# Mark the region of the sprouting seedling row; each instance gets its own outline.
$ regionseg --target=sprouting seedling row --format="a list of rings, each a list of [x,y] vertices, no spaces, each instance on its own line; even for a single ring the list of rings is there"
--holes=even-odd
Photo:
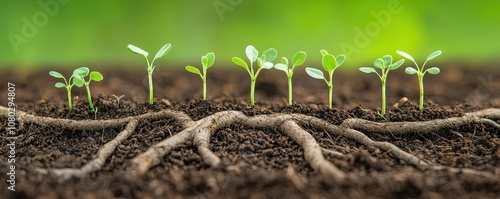
[[[298,51],[292,58],[291,68],[287,58],[282,56],[281,63],[274,64],[273,61],[277,56],[277,52],[275,48],[270,48],[264,51],[260,56],[256,48],[250,45],[245,48],[245,53],[249,61],[249,64],[239,57],[233,57],[232,62],[239,66],[243,67],[248,73],[251,81],[250,98],[251,107],[255,105],[255,99],[254,99],[256,80],[262,69],[276,69],[285,72],[288,80],[288,104],[292,105],[293,101],[292,84],[292,78],[296,67],[304,64],[307,54],[302,51]],[[81,87],[85,86],[87,91],[90,110],[95,114],[99,111],[93,104],[89,86],[91,81],[100,81],[104,78],[100,73],[95,71],[91,72],[86,67],[82,67],[75,70],[72,75],[67,79],[60,73],[53,71],[49,72],[50,75],[59,79],[63,79],[64,82],[56,82],[55,88],[66,88],[68,95],[68,106],[70,110],[73,108],[71,96],[71,90],[73,86]],[[328,87],[328,106],[332,109],[333,93],[333,75],[336,69],[344,63],[346,56],[342,54],[335,56],[329,53],[325,50],[321,50],[323,68],[327,73],[326,75],[320,70],[310,67],[305,68],[306,73],[313,78],[324,80]],[[376,73],[381,80],[382,86],[382,108],[380,115],[384,115],[386,111],[386,82],[389,71],[398,69],[404,62],[404,58],[393,63],[393,59],[391,55],[386,55],[381,58],[376,59],[374,63],[375,67],[362,67],[358,69],[365,73]],[[408,75],[417,74],[419,82],[420,94],[419,110],[423,110],[423,76],[428,72],[432,74],[437,74],[441,71],[435,66],[424,71],[425,64],[429,61],[443,53],[439,50],[430,54],[424,63],[420,68],[411,55],[402,51],[397,51],[401,56],[412,61],[416,64],[416,69],[408,66],[405,71]],[[131,44],[126,47],[134,53],[144,56],[147,62],[147,67],[149,87],[149,103],[153,105],[153,93],[152,74],[157,65],[154,65],[155,60],[164,56],[171,50],[171,44],[167,43],[160,48],[151,62],[148,58],[149,53]],[[192,73],[197,74],[201,77],[203,86],[203,100],[207,100],[207,91],[206,87],[207,75],[207,70],[215,64],[215,54],[210,52],[201,57],[202,70],[192,66],[186,66],[185,70]],[[85,76],[89,76],[89,81],[85,80]],[[381,69],[380,74],[376,69]],[[257,68],[253,68],[256,62]]]

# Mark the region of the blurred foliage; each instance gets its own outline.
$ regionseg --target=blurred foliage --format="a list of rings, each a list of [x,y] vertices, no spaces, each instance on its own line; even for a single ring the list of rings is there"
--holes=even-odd
[[[230,65],[232,56],[244,56],[244,48],[251,43],[258,49],[277,48],[279,57],[284,56],[291,57],[294,52],[301,50],[309,53],[305,66],[319,63],[321,58],[320,49],[325,49],[334,54],[347,53],[346,67],[356,68],[386,54],[391,54],[397,58],[396,50],[403,50],[414,55],[417,60],[424,60],[429,53],[439,49],[443,50],[441,61],[459,60],[474,61],[490,61],[496,59],[500,52],[498,37],[500,33],[499,1],[445,1],[423,0],[419,1],[403,0],[366,1],[318,0],[314,1],[224,0],[133,1],[129,0],[115,1],[88,0],[84,1],[66,0],[42,0],[26,1],[2,0],[0,11],[0,36],[0,66],[12,65],[25,67],[49,64],[60,66],[69,65],[73,67],[91,63],[139,65],[145,61],[129,53],[126,47],[129,43],[136,45],[153,54],[165,43],[172,43],[172,50],[160,64],[182,65],[198,63],[200,56],[212,51],[217,55],[216,65]],[[37,31],[24,31],[30,22]],[[342,50],[349,45],[353,51]],[[391,13],[393,7],[400,12]],[[20,42],[19,38],[24,38],[23,43],[11,44]]]

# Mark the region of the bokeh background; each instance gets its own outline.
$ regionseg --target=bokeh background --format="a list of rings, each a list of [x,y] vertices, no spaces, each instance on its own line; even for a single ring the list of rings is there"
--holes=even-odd
[[[405,50],[421,61],[431,52],[438,49],[443,50],[443,55],[437,59],[442,62],[462,62],[474,67],[495,63],[500,55],[500,1],[484,1],[386,0],[376,1],[310,0],[280,1],[258,0],[189,0],[163,1],[39,0],[26,1],[2,0],[0,8],[0,67],[75,67],[83,65],[118,67],[144,65],[144,59],[129,52],[125,47],[130,43],[140,47],[154,55],[163,44],[170,43],[174,46],[167,57],[162,59],[161,65],[182,66],[186,64],[199,64],[200,56],[210,51],[216,52],[216,65],[231,66],[230,58],[234,56],[244,57],[244,48],[251,43],[261,51],[271,47],[277,48],[280,56],[290,57],[298,50],[306,51],[309,58],[305,65],[317,64],[320,59],[319,49],[325,49],[334,54],[345,53],[349,59],[345,67],[356,68],[386,54],[391,54],[397,57],[396,50]]]

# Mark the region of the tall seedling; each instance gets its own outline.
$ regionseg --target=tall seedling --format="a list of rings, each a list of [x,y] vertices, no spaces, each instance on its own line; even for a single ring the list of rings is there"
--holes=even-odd
[[[419,66],[416,62],[412,56],[405,52],[401,51],[398,50],[397,53],[405,58],[410,60],[415,64],[416,68],[411,67],[407,67],[405,70],[406,75],[407,74],[412,75],[416,74],[418,79],[420,94],[419,106],[419,110],[423,110],[424,93],[423,78],[424,76],[427,72],[431,74],[435,75],[440,73],[440,69],[436,67],[432,67],[425,70],[424,69],[425,66],[427,62],[433,59],[442,54],[442,50],[438,50],[430,54],[427,58],[423,65],[420,68]]]
[[[285,72],[287,76],[288,82],[288,104],[292,106],[293,101],[292,86],[293,88],[292,81],[293,71],[296,67],[301,65],[305,62],[306,58],[306,53],[302,51],[296,52],[292,59],[292,65],[290,69],[289,64],[287,57],[282,57],[282,63],[277,63],[274,67],[277,69]]]
[[[260,58],[258,52],[252,45],[246,46],[246,55],[250,62],[250,68],[245,61],[238,57],[233,57],[232,60],[235,64],[242,67],[247,71],[250,76],[251,82],[251,87],[250,100],[252,108],[255,104],[254,97],[255,85],[257,78],[259,74],[262,69],[270,69],[274,67],[272,62],[277,56],[277,52],[274,48],[270,48],[263,52]],[[253,64],[257,61],[258,69],[254,70]]]
[[[167,43],[159,49],[159,50],[156,54],[153,60],[150,63],[148,57],[149,53],[131,44],[130,44],[126,47],[131,51],[136,54],[143,55],[145,58],[147,62],[148,81],[149,85],[149,103],[153,105],[153,86],[152,75],[154,70],[156,66],[154,64],[155,60],[162,57],[167,54],[170,50],[171,48],[171,44]]]

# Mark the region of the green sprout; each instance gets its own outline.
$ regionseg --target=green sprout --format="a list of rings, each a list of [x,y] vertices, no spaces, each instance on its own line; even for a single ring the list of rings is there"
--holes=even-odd
[[[90,110],[96,115],[98,110],[97,107],[94,107],[91,96],[90,87],[89,88],[91,80],[98,82],[102,80],[103,80],[103,78],[102,74],[96,71],[93,71],[89,73],[89,69],[86,67],[81,67],[74,71],[73,76],[75,76],[74,80],[73,81],[75,86],[80,87],[85,86],[88,95],[88,99]],[[86,76],[89,76],[89,80],[87,82],[85,79]]]
[[[419,110],[422,111],[423,109],[424,94],[423,79],[424,76],[427,72],[431,74],[435,75],[440,73],[440,69],[436,67],[432,67],[425,70],[424,69],[425,66],[427,62],[433,59],[442,54],[442,50],[438,50],[434,52],[429,55],[424,63],[420,68],[418,64],[417,64],[412,56],[405,52],[401,51],[398,50],[397,53],[405,58],[410,60],[416,65],[416,69],[412,67],[408,67],[405,69],[405,73],[410,75],[417,74],[419,85],[420,95],[419,106]]]
[[[149,53],[131,44],[128,45],[127,48],[134,53],[141,55],[143,55],[146,59],[148,65],[147,69],[148,73],[149,89],[149,103],[153,105],[153,88],[152,75],[155,68],[154,61],[159,58],[163,57],[165,55],[169,52],[171,48],[171,44],[167,43],[159,49],[159,50],[152,61],[150,63],[148,57]]]
[[[328,72],[329,80],[326,79],[325,76],[322,71],[314,68],[306,67],[306,73],[310,76],[316,79],[323,79],[326,83],[328,87],[329,91],[329,108],[332,108],[332,97],[333,83],[332,81],[334,72],[338,67],[342,65],[345,60],[345,55],[341,54],[336,57],[334,55],[330,54],[325,50],[320,51],[323,57],[322,60],[322,64],[324,69]]]
[[[277,69],[285,72],[287,76],[288,80],[288,104],[292,106],[292,97],[293,99],[292,92],[292,80],[293,72],[294,68],[301,65],[305,62],[306,58],[306,53],[302,51],[298,51],[300,52],[295,53],[292,59],[292,65],[291,69],[288,65],[289,63],[287,58],[286,57],[282,57],[282,63],[277,63],[274,67]]]
[[[196,74],[197,74],[201,77],[203,85],[203,100],[205,100],[207,99],[206,94],[206,82],[207,74],[206,76],[207,70],[207,69],[211,67],[214,64],[215,60],[215,54],[212,52],[210,52],[203,56],[202,55],[201,61],[203,73],[201,73],[199,69],[192,66],[186,66],[185,69],[186,70],[189,72]]]
[[[376,59],[374,62],[375,69],[374,67],[361,67],[358,69],[362,72],[367,73],[374,73],[378,75],[381,80],[382,86],[382,109],[380,115],[384,116],[386,111],[386,81],[389,71],[398,69],[404,62],[404,59],[403,59],[396,61],[398,62],[392,63],[393,59],[391,55],[386,55],[381,58]],[[378,73],[375,68],[378,68],[381,69],[381,73]]]
[[[75,85],[74,80],[75,76],[74,74],[80,73],[81,68],[79,68],[74,71],[72,76],[69,77],[69,79],[66,79],[61,73],[54,71],[50,71],[49,74],[50,75],[56,78],[65,80],[64,81],[64,83],[62,82],[57,82],[55,85],[56,88],[66,88],[67,92],[68,102],[68,106],[69,110],[72,110],[73,109],[72,98],[71,90],[74,85]]]
[[[259,74],[262,69],[270,69],[274,67],[272,62],[277,56],[277,51],[273,48],[268,49],[262,53],[261,57],[258,57],[259,53],[252,45],[246,46],[246,55],[250,62],[250,68],[241,58],[237,57],[233,57],[232,60],[235,64],[242,67],[247,71],[250,76],[251,80],[251,88],[250,99],[252,108],[255,105],[254,98],[255,83]],[[255,72],[253,65],[254,62],[257,62],[258,68]]]

